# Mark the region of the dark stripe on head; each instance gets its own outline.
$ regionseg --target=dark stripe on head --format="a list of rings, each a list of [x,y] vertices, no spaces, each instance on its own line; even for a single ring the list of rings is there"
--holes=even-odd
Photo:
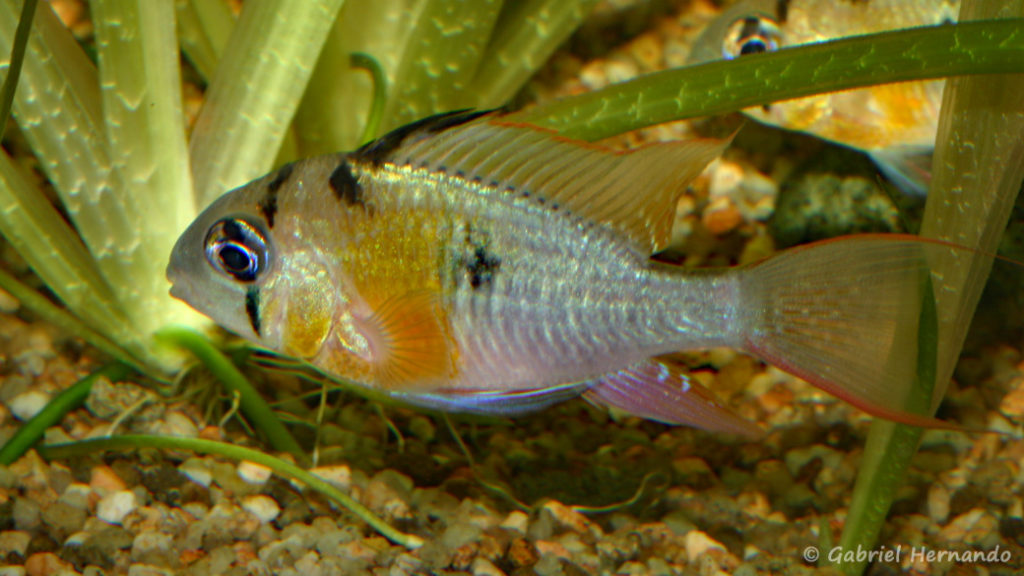
[[[258,204],[267,222],[269,228],[273,228],[274,224],[274,219],[277,209],[277,195],[280,188],[290,177],[294,169],[294,163],[289,163],[280,168],[272,180],[268,183],[266,193]]]
[[[250,287],[247,291],[245,297],[245,309],[250,321],[251,326],[254,332],[257,336],[261,336],[260,300],[260,295],[259,288],[255,287]]]
[[[788,17],[788,12],[790,0],[777,0],[776,8],[777,22],[781,24],[786,22]]]
[[[422,132],[428,135],[435,134],[466,123],[493,112],[492,110],[485,111],[459,110],[428,117],[395,129],[377,140],[369,143],[356,150],[353,154],[355,158],[378,166],[389,160],[393,152],[400,147],[408,137],[418,132]]]
[[[345,202],[348,206],[359,205],[365,207],[362,187],[355,176],[352,172],[351,167],[347,159],[342,159],[339,165],[332,173],[329,178],[329,184],[338,200]]]

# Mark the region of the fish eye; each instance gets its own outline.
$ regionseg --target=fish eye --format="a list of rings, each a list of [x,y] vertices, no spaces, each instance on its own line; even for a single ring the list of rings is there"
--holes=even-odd
[[[205,242],[205,252],[208,261],[213,268],[241,282],[249,283],[254,282],[267,267],[269,262],[269,252],[265,236],[261,229],[252,223],[240,218],[225,218],[215,223],[207,234]]]
[[[764,16],[749,16],[733,22],[728,29],[723,44],[723,56],[727,59],[731,59],[745,55],[774,51],[778,49],[781,38],[781,34],[776,22]]]

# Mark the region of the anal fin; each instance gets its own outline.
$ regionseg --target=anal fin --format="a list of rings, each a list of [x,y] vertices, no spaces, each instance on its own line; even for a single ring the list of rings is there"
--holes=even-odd
[[[584,397],[595,404],[617,408],[630,414],[670,424],[680,424],[715,432],[730,433],[753,438],[762,436],[763,432],[758,426],[742,418],[723,405],[709,390],[684,374],[677,367],[655,360],[648,360],[616,373],[604,376],[591,388],[584,393]]]
[[[577,397],[592,384],[588,382],[581,382],[558,385],[545,388],[508,391],[448,390],[427,392],[393,393],[392,398],[420,407],[448,412],[476,414],[490,416],[517,416],[542,410],[550,406]]]

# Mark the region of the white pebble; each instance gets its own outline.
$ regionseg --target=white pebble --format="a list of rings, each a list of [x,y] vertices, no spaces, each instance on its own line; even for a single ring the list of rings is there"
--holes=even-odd
[[[503,576],[506,574],[496,567],[493,563],[486,559],[481,557],[478,557],[474,559],[471,567],[473,576]]]
[[[696,561],[711,549],[717,549],[721,551],[725,551],[725,546],[714,540],[705,533],[698,530],[692,530],[685,535],[685,545],[688,559],[691,563]]]
[[[249,512],[265,523],[273,520],[279,515],[281,511],[280,507],[276,501],[268,496],[264,495],[251,495],[244,498],[241,503],[242,508]]]
[[[6,403],[12,414],[20,420],[24,421],[33,417],[46,406],[50,399],[49,395],[41,391],[35,390],[30,390],[17,395]]]
[[[351,469],[348,466],[342,465],[315,467],[309,471],[332,485],[344,491],[348,491],[351,487],[352,479]]]
[[[181,464],[177,469],[184,474],[195,483],[208,488],[212,481],[212,473],[208,464],[206,461],[198,458],[190,458]]]
[[[266,483],[272,474],[272,470],[265,466],[248,461],[242,461],[238,466],[237,470],[239,477],[249,484],[258,486]]]
[[[500,527],[512,530],[520,533],[521,534],[526,534],[529,521],[529,516],[521,511],[513,511],[501,522]]]
[[[135,495],[132,491],[126,490],[114,492],[102,498],[97,505],[97,517],[106,522],[112,524],[120,524],[124,517],[126,516],[137,508],[137,503]]]

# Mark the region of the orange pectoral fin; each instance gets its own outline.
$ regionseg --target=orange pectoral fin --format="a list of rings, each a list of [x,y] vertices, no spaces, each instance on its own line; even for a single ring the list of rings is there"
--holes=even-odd
[[[416,390],[432,384],[446,383],[455,377],[456,352],[439,295],[435,291],[422,290],[388,298],[365,323],[366,334],[373,350],[374,373],[378,384],[384,388],[394,390]]]

